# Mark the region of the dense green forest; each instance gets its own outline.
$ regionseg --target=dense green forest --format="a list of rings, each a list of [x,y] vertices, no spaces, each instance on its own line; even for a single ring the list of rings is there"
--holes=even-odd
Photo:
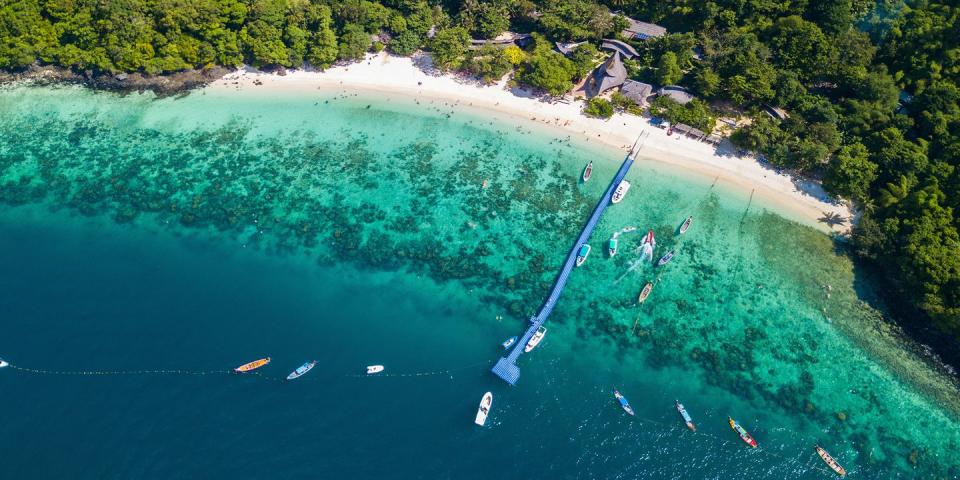
[[[0,7],[0,69],[17,70],[39,63],[98,73],[137,72],[156,74],[212,66],[300,67],[305,63],[321,68],[383,49],[403,56],[427,48],[440,68],[467,70],[490,82],[515,69],[514,81],[557,95],[565,92],[602,59],[595,48],[599,39],[616,36],[627,22],[610,11],[665,26],[671,34],[646,41],[628,39],[641,55],[625,63],[632,77],[656,84],[681,84],[706,101],[725,102],[755,117],[751,125],[734,133],[734,143],[762,154],[771,164],[821,178],[830,191],[856,201],[864,213],[852,241],[856,254],[884,272],[892,301],[902,317],[918,325],[934,324],[960,337],[960,171],[960,7],[954,2],[870,0],[461,0],[5,0]],[[506,30],[535,33],[529,47],[469,49],[469,38],[491,38]],[[714,117],[704,101],[675,114],[688,115],[697,126],[709,127]],[[553,50],[553,41],[592,41],[568,58]],[[785,109],[790,117],[780,122],[761,113],[764,103]],[[590,114],[607,115],[609,104],[589,104]],[[657,107],[667,112],[676,106],[661,104]]]

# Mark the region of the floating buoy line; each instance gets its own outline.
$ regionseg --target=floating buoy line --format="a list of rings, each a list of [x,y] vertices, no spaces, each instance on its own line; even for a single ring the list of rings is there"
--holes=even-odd
[[[0,359],[0,369],[8,369],[29,374],[56,376],[129,376],[148,375],[189,376],[222,375],[253,377],[263,380],[278,382],[285,382],[287,377],[275,376],[256,371],[239,373],[232,369],[192,370],[186,369],[151,369],[129,370],[59,370],[24,367]],[[303,377],[299,382],[310,380],[316,381],[334,378],[407,378],[430,377],[445,375],[452,379],[455,372],[490,364],[485,361],[456,368],[413,372],[395,373],[388,373],[383,371],[373,374],[360,373],[335,375],[331,376],[318,375]],[[656,420],[634,416],[632,420],[670,430],[678,429],[677,425]],[[700,431],[692,434],[706,436],[720,443],[721,447],[735,442],[707,432]],[[768,450],[761,449],[757,451],[775,457],[788,462],[801,462],[799,458],[790,458]],[[834,473],[822,467],[815,465],[808,468],[830,473]]]
[[[233,369],[194,370],[186,369],[149,369],[127,370],[61,370],[24,367],[0,359],[0,368],[6,368],[15,371],[37,375],[66,376],[111,376],[162,375],[174,376],[178,375],[189,376],[222,375],[251,376],[266,380],[286,381],[287,377],[274,376],[257,371],[243,372],[238,372]],[[489,364],[485,361],[457,368],[398,373],[392,373],[382,372],[369,374],[363,373],[335,375],[316,375],[303,377],[297,381],[303,381],[311,379],[318,379],[328,380],[333,377],[346,378],[403,378],[426,377],[445,375],[452,377],[454,372]]]

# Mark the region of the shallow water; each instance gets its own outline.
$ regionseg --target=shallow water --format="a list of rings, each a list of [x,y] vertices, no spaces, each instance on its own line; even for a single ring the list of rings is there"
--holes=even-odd
[[[572,277],[539,348],[521,359],[521,381],[512,389],[488,373],[503,339],[520,333],[544,297],[575,236],[618,165],[618,154],[439,104],[384,97],[216,92],[159,100],[148,95],[120,97],[75,88],[0,90],[0,291],[0,356],[25,369],[95,371],[173,369],[212,374],[60,375],[0,370],[5,415],[0,434],[9,440],[0,476],[15,478],[196,478],[333,477],[488,478],[492,475],[573,478],[829,478],[812,445],[819,443],[838,458],[854,478],[951,478],[960,474],[954,386],[908,351],[854,288],[853,266],[828,237],[769,212],[742,192],[725,192],[706,179],[680,177],[640,161],[628,177],[634,185],[625,201],[608,209],[592,239],[593,255]],[[627,274],[642,231],[655,229],[659,254],[676,248],[676,260],[657,271],[647,264]],[[215,373],[268,354],[275,360],[261,375],[244,378]],[[480,430],[471,423],[480,396],[489,389],[496,395],[489,424]],[[727,414],[739,420],[758,439],[760,449],[747,449],[726,425]],[[622,236],[619,255],[606,259],[605,244],[612,233],[630,224],[640,230]],[[698,423],[698,434],[686,432],[671,404],[678,397]],[[295,384],[276,381],[311,358],[319,367]],[[609,391],[614,385],[630,399],[638,418],[625,418]],[[383,363],[394,376],[367,378],[355,376],[371,363]],[[658,281],[650,300],[638,307],[635,297],[647,280]],[[588,159],[596,160],[593,180],[581,185],[576,179]],[[682,238],[674,230],[688,214],[695,224]]]

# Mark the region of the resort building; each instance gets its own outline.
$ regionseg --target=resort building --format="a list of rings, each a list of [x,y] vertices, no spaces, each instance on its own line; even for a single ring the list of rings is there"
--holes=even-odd
[[[651,85],[645,83],[632,80],[626,80],[621,87],[620,92],[622,94],[631,100],[637,105],[641,107],[646,107],[648,103],[647,99],[651,95],[653,88]]]
[[[532,43],[533,39],[531,35],[512,32],[505,32],[492,39],[471,39],[471,48],[479,48],[485,45],[492,45],[504,47],[514,44],[521,47],[524,47]]]
[[[666,96],[681,104],[686,104],[696,98],[695,96],[691,94],[685,89],[679,86],[672,85],[663,87],[657,91],[657,96]]]
[[[628,17],[623,17],[628,21],[629,25],[626,29],[621,32],[622,36],[628,39],[632,39],[645,40],[651,38],[660,37],[666,34],[667,30],[665,28],[655,24],[635,20]]]
[[[604,49],[619,52],[624,58],[631,59],[639,56],[638,52],[630,45],[621,41],[613,39],[604,39],[601,44],[601,49]]]
[[[587,43],[585,40],[581,42],[563,43],[559,42],[555,42],[555,46],[558,51],[563,55],[568,56],[580,46]]]
[[[762,106],[765,113],[774,119],[782,121],[788,119],[789,115],[784,109],[767,104],[763,104]]]
[[[620,53],[617,51],[606,61],[596,69],[587,81],[584,87],[587,96],[591,97],[599,95],[605,91],[623,85],[627,77],[627,72],[622,62]]]

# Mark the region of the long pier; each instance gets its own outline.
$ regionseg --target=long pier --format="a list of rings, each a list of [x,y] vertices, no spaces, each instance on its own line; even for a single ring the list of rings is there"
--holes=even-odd
[[[596,206],[591,216],[573,245],[549,295],[540,310],[538,314],[529,319],[531,324],[524,334],[516,343],[508,355],[499,359],[492,369],[493,373],[511,385],[515,385],[520,375],[520,370],[515,361],[523,354],[525,347],[538,328],[542,326],[553,310],[559,297],[566,285],[569,276],[574,266],[580,247],[588,241],[595,227],[606,208],[611,202],[613,192],[626,175],[633,162],[637,145],[630,152],[625,158],[617,173]]]

